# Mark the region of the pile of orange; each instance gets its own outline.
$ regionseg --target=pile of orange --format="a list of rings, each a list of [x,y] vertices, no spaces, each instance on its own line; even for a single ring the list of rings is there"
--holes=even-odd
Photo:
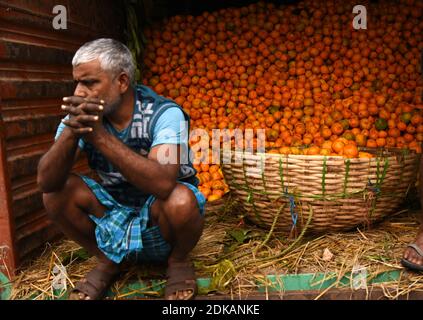
[[[371,155],[360,151],[360,147],[387,147],[408,148],[420,152],[423,139],[423,83],[421,73],[421,53],[423,49],[423,2],[417,0],[371,3],[367,5],[367,29],[357,30],[352,28],[354,2],[306,0],[294,5],[277,6],[261,2],[240,8],[229,8],[196,16],[176,16],[146,30],[145,34],[149,41],[146,49],[144,83],[159,93],[175,100],[190,115],[192,128],[202,128],[212,135],[212,129],[265,129],[266,147],[269,152],[286,154],[325,155],[340,155],[348,157],[366,157]],[[256,148],[256,137],[246,144]]]
[[[222,198],[229,190],[228,186],[224,181],[223,175],[219,165],[215,164],[205,164],[203,163],[194,165],[194,166],[197,171],[197,177],[200,181],[199,182],[199,189],[203,194],[206,197],[207,201],[214,201]]]

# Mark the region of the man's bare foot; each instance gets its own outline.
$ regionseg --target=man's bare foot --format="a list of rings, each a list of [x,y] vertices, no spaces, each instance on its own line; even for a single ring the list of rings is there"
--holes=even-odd
[[[419,270],[419,266],[423,271],[423,228],[420,228],[415,240],[413,244],[411,244],[405,249],[402,262],[403,265],[411,269],[414,269]]]
[[[108,290],[113,283],[117,277],[120,271],[119,266],[111,263],[104,263],[100,262],[97,266],[86,275],[84,279],[76,283],[76,285],[74,289],[71,293],[69,297],[70,300],[98,300],[104,298]]]

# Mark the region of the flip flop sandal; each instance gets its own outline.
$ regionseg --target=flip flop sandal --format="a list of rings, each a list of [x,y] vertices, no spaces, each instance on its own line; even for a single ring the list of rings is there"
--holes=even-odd
[[[401,264],[405,267],[415,271],[423,271],[423,265],[419,265],[411,262],[408,260],[403,258],[401,261]],[[423,250],[415,243],[410,243],[410,244],[406,246],[409,247],[415,250],[417,254],[421,257],[423,257]]]
[[[194,298],[197,293],[197,288],[195,272],[193,265],[189,262],[176,262],[178,263],[173,263],[168,267],[167,276],[168,279],[166,284],[165,293],[165,298],[169,300],[170,295],[177,295],[179,292],[191,290],[192,294],[189,295],[182,300],[190,300]]]
[[[95,268],[88,273],[85,277],[85,282],[81,281],[77,282],[74,289],[70,292],[70,300],[86,300],[84,299],[80,299],[78,294],[81,293],[89,297],[89,300],[99,300],[103,298],[106,294],[112,283],[114,282],[118,275],[109,273]],[[72,296],[77,297],[76,299],[73,299]]]

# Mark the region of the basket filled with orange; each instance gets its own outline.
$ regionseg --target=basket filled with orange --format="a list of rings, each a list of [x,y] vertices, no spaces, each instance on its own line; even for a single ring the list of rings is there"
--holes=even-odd
[[[225,179],[231,190],[231,198],[236,198],[252,220],[262,225],[292,230],[308,226],[311,230],[320,231],[345,229],[389,215],[402,200],[415,179],[417,161],[423,141],[423,80],[421,76],[422,26],[422,1],[404,1],[400,6],[392,0],[365,5],[372,19],[367,30],[357,30],[351,27],[353,1],[328,1],[307,0],[283,6],[261,1],[247,6],[227,8],[194,16],[178,15],[144,29],[146,43],[143,76],[143,82],[159,94],[174,100],[189,115],[191,128],[201,130],[209,139],[192,139],[191,150],[196,154],[211,147],[214,129],[238,131],[247,136],[247,130],[253,130],[256,138],[259,130],[265,130],[265,153],[235,153],[242,160],[223,164],[224,178],[212,161],[203,159],[196,165],[201,190],[208,200],[207,208],[217,206],[226,193]],[[231,147],[244,150],[244,146],[232,134]],[[265,167],[259,170],[259,159]]]
[[[328,155],[309,154],[307,148],[289,148],[285,154],[274,152],[261,153],[233,152],[231,162],[223,165],[223,171],[231,189],[233,198],[240,204],[249,220],[261,226],[289,232],[306,231],[316,233],[347,230],[362,225],[368,225],[395,212],[404,200],[410,188],[415,184],[420,154],[413,151],[395,148],[364,148],[361,152],[352,144],[343,146],[352,155],[342,156],[332,152]]]

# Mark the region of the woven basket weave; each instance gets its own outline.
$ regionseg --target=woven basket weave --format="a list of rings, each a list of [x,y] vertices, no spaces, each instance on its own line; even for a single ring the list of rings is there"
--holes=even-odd
[[[211,202],[207,201],[205,205],[205,210],[207,215],[212,214],[219,214],[223,213],[227,201],[229,197],[228,193],[227,195],[226,193],[222,198]]]
[[[376,158],[363,158],[349,159],[337,156],[316,156],[265,154],[255,154],[239,152],[232,152],[230,164],[223,164],[222,168],[226,179],[230,187],[232,195],[245,211],[247,218],[258,225],[286,231],[307,229],[307,232],[322,232],[347,230],[363,224],[369,224],[393,213],[404,200],[408,191],[415,183],[420,155],[413,152],[393,149],[386,150],[376,149],[364,150],[375,154]]]

